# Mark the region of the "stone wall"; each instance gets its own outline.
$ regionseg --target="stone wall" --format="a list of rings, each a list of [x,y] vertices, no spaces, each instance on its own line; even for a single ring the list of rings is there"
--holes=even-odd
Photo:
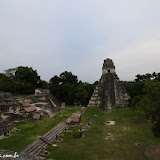
[[[8,131],[8,127],[9,121],[5,120],[1,120],[0,123],[0,136],[7,133]]]
[[[27,96],[25,96],[25,99],[23,96],[16,99],[16,97],[11,97],[7,99],[1,99],[0,104],[0,135],[5,133],[8,127],[8,124],[12,124],[15,121],[19,121],[26,120],[30,119],[41,120],[41,117],[51,117],[55,116],[56,113],[54,112],[53,107],[58,106],[60,106],[58,102],[53,95],[49,94],[48,95],[48,90],[44,90],[43,93],[35,95]],[[3,92],[3,98],[5,97],[6,93],[4,94]]]
[[[4,101],[3,100],[11,97],[11,93],[9,92],[0,92],[0,102]]]

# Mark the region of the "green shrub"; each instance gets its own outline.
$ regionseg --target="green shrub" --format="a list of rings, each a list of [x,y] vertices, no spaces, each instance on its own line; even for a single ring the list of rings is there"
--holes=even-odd
[[[160,138],[160,117],[159,120],[154,124],[152,128],[152,132],[153,132],[155,136]]]

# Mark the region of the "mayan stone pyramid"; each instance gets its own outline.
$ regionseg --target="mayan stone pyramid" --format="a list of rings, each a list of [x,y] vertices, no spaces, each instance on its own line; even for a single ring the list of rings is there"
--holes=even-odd
[[[117,106],[118,107],[126,107],[128,104],[128,99],[130,98],[124,87],[122,83],[120,83],[119,79],[115,71],[115,67],[113,61],[110,59],[108,58],[104,60],[104,62],[102,70],[102,75],[96,88],[94,91],[92,96],[87,107],[102,107],[105,111],[108,110],[108,111],[115,110]]]

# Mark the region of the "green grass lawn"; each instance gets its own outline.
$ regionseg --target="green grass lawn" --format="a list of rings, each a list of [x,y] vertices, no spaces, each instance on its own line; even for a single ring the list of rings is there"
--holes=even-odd
[[[67,107],[65,111],[62,112],[63,115],[64,113],[67,117],[61,117],[57,114],[55,117],[51,118],[44,118],[43,122],[37,122],[33,120],[26,121],[20,122],[15,123],[13,127],[11,128],[15,127],[19,129],[22,129],[18,132],[13,132],[10,134],[12,135],[7,138],[1,139],[0,142],[0,148],[9,150],[14,151],[20,151],[33,141],[39,136],[45,133],[55,126],[56,125],[64,120],[73,113],[79,109],[81,107]]]
[[[94,119],[93,126],[86,131],[88,132],[84,132],[85,136],[86,137],[74,139],[73,134],[78,132],[79,127],[70,128],[74,133],[64,133],[63,139],[65,139],[60,143],[57,142],[57,147],[48,146],[47,150],[51,152],[46,158],[51,158],[57,160],[116,160],[146,160],[148,159],[144,154],[145,147],[152,145],[160,145],[160,138],[155,138],[151,131],[152,124],[147,122],[142,114],[141,115],[136,112],[129,110],[129,108],[121,108],[116,110],[111,113],[102,113],[100,108],[89,108],[83,116],[82,119],[82,123],[84,124],[92,112],[98,116],[93,118]],[[115,126],[106,126],[102,123],[105,121],[108,121],[111,120],[115,121]],[[108,133],[112,133],[114,139],[110,139],[106,140]],[[135,146],[134,143],[140,143],[140,146]]]

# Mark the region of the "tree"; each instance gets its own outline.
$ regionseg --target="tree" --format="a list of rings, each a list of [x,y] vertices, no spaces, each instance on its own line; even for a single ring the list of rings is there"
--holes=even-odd
[[[155,136],[160,138],[160,117],[155,123],[152,128],[152,132],[153,132]]]
[[[144,83],[143,92],[144,93],[139,96],[135,96],[132,100],[132,103],[131,103],[134,107],[140,111],[143,111],[145,113],[146,119],[152,119],[153,125],[154,123],[152,130],[155,136],[160,137],[160,97],[160,82],[157,80],[153,80],[151,81],[147,81]]]
[[[44,81],[45,80],[40,80],[38,86],[39,88],[44,89],[48,89],[49,87],[49,86],[48,82]]]
[[[143,75],[138,74],[139,75],[136,75],[135,83],[136,82],[143,81],[144,79]]]
[[[57,76],[52,77],[49,82],[49,85],[52,92],[60,101],[64,101],[65,103],[69,105],[73,105],[74,103],[75,98],[75,94],[76,86],[78,82],[77,76],[74,75],[70,72],[64,71],[66,72],[61,73],[59,77]]]
[[[92,94],[96,85],[97,84],[82,83],[84,82],[80,81],[78,83],[78,78],[70,72],[64,71],[66,72],[61,73],[59,77],[57,76],[52,77],[49,82],[49,85],[52,92],[56,97],[58,99],[61,101],[63,101],[67,104],[69,105],[73,105],[74,103],[81,104],[86,106],[87,105]]]
[[[136,109],[145,113],[146,119],[151,119],[153,123],[153,127],[152,130],[155,136],[160,137],[160,96],[160,73],[153,72],[152,74],[146,73],[148,74],[142,75],[138,74],[135,79],[134,82],[124,82],[126,89],[131,97],[131,104],[132,108]]]
[[[11,79],[9,80],[13,82],[9,82],[13,84],[10,84],[10,86],[13,85],[13,88],[9,90],[13,93],[13,92],[16,93],[17,91],[17,87],[16,80],[15,76],[16,68],[11,68],[9,69],[4,71],[6,76],[9,78],[7,79]]]
[[[38,76],[37,71],[32,69],[33,68],[29,67],[31,68],[27,67],[20,66],[16,68],[15,76],[17,87],[18,92],[24,94],[34,93],[35,88],[37,88],[40,82],[40,76]]]
[[[11,68],[7,70],[5,70],[5,74],[1,74],[0,77],[0,90],[11,92],[13,93],[26,94],[34,93],[35,88],[37,88],[40,84],[40,77],[38,75],[36,70],[34,70],[30,67],[31,68],[27,67],[20,66],[16,68]],[[44,86],[44,81],[43,84]],[[41,84],[42,86],[42,83]]]
[[[76,88],[75,97],[75,102],[78,104],[86,105],[87,101],[86,103],[89,93],[86,88],[86,84],[81,81],[80,81],[77,86]]]
[[[4,74],[2,72],[0,75],[0,91],[9,92],[15,92],[15,84],[14,84],[12,79]]]
[[[61,73],[60,75],[60,79],[62,83],[66,83],[77,84],[78,81],[77,76],[74,75],[70,72],[64,71],[66,72]]]
[[[49,81],[49,86],[51,90],[52,93],[58,98],[59,97],[57,91],[58,93],[59,88],[60,90],[59,86],[61,82],[61,79],[57,76],[52,77]]]
[[[139,96],[135,96],[132,100],[132,105],[133,105],[139,110],[143,110],[146,115],[147,119],[149,119],[151,117],[155,117],[154,115],[155,111],[159,110],[160,109],[159,105],[160,107],[160,99],[159,101],[160,93],[160,82],[156,81],[149,81],[144,83],[144,86],[142,90],[143,90],[143,94],[142,94]]]

